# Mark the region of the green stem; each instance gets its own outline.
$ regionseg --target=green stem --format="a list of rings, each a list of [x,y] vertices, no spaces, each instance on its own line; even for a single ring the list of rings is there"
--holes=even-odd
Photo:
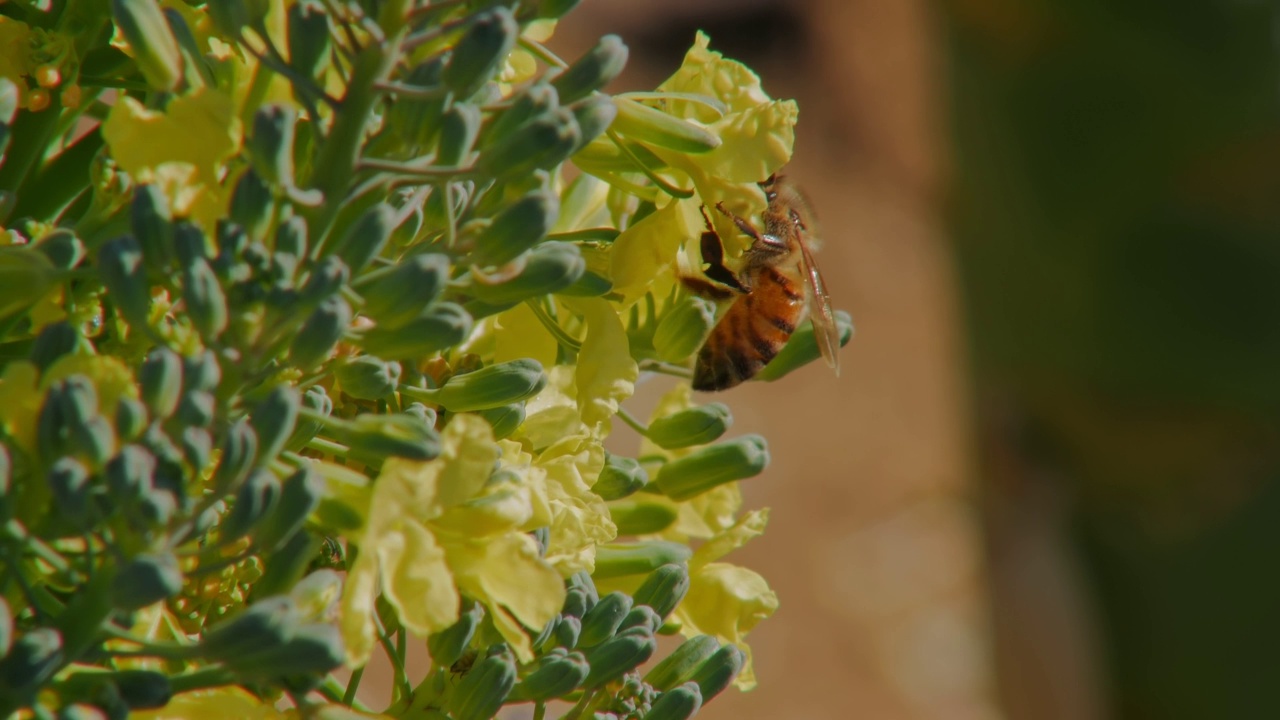
[[[606,130],[606,134],[614,143],[628,158],[643,175],[669,195],[682,199],[686,199],[693,196],[695,190],[679,188],[664,180],[650,169],[626,144],[613,130]]]
[[[530,300],[526,302],[537,318],[565,349],[576,353],[581,350],[582,343],[568,334],[546,311],[537,300]]]
[[[691,379],[693,375],[691,370],[685,367],[659,361],[647,360],[641,362],[639,368],[643,371],[650,371],[686,379]]]
[[[648,428],[640,422],[624,409],[619,407],[617,411],[617,416],[626,424],[632,428],[638,433],[644,437],[648,437]]]
[[[365,669],[363,666],[353,671],[342,698],[342,703],[349,706],[355,701],[359,686]]]
[[[519,45],[526,50],[540,59],[549,66],[562,69],[568,67],[568,63],[561,59],[554,53],[540,43],[524,36],[519,37]]]
[[[538,700],[535,704],[532,720],[544,720],[546,712],[546,706],[544,702]]]
[[[31,172],[44,156],[57,128],[60,106],[52,105],[41,112],[20,111],[11,128],[12,133],[7,151],[0,169],[0,190],[12,192],[21,197],[23,193],[19,192]],[[7,218],[0,218],[1,223]]]
[[[236,679],[235,675],[229,670],[221,666],[205,667],[190,673],[170,677],[170,687],[174,695],[195,690],[234,684]]]

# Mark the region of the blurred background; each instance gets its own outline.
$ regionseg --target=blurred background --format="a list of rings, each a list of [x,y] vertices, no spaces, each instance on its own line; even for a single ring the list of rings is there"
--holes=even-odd
[[[748,506],[774,508],[768,533],[732,558],[763,573],[781,595],[782,609],[752,633],[760,689],[719,699],[707,711],[717,718],[838,718],[982,720],[1280,718],[1280,583],[1272,565],[1280,553],[1280,18],[1272,2],[1163,0],[587,0],[562,24],[552,46],[573,58],[602,33],[618,32],[632,49],[629,71],[612,89],[650,89],[676,69],[699,27],[711,35],[712,47],[753,67],[773,97],[796,98],[802,110],[792,174],[809,192],[826,240],[819,259],[837,307],[851,311],[858,327],[837,381],[820,363],[778,385],[750,384],[729,394],[738,431],[765,434],[774,460],[765,476],[744,483]]]

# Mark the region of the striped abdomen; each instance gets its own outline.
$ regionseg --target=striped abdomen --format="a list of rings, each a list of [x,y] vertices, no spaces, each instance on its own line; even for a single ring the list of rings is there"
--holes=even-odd
[[[778,354],[804,316],[806,305],[802,286],[772,266],[759,269],[751,292],[737,299],[714,328],[698,354],[694,370],[693,389],[703,391],[714,391],[730,388],[754,376]]]

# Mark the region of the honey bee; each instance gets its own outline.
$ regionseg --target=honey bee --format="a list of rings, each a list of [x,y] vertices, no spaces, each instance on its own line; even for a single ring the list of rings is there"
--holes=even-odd
[[[779,177],[773,176],[761,184],[769,204],[761,216],[763,231],[717,202],[716,209],[731,219],[737,228],[753,239],[741,270],[736,274],[723,266],[723,246],[703,208],[708,227],[701,239],[706,278],[730,289],[725,291],[702,279],[685,278],[686,285],[696,292],[724,299],[736,295],[736,299],[718,322],[697,355],[692,384],[697,391],[727,390],[753,377],[775,357],[807,315],[811,317],[819,350],[827,365],[838,373],[838,331],[827,290],[808,244],[806,216],[810,215],[799,191]]]

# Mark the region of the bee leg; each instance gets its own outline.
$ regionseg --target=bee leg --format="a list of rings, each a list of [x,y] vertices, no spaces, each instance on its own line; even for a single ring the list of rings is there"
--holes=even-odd
[[[754,242],[748,253],[764,257],[783,254],[789,251],[788,243],[783,239],[771,234],[760,232],[747,220],[727,210],[722,203],[717,203],[716,208],[722,213],[732,219],[736,226],[744,233],[751,237]]]

